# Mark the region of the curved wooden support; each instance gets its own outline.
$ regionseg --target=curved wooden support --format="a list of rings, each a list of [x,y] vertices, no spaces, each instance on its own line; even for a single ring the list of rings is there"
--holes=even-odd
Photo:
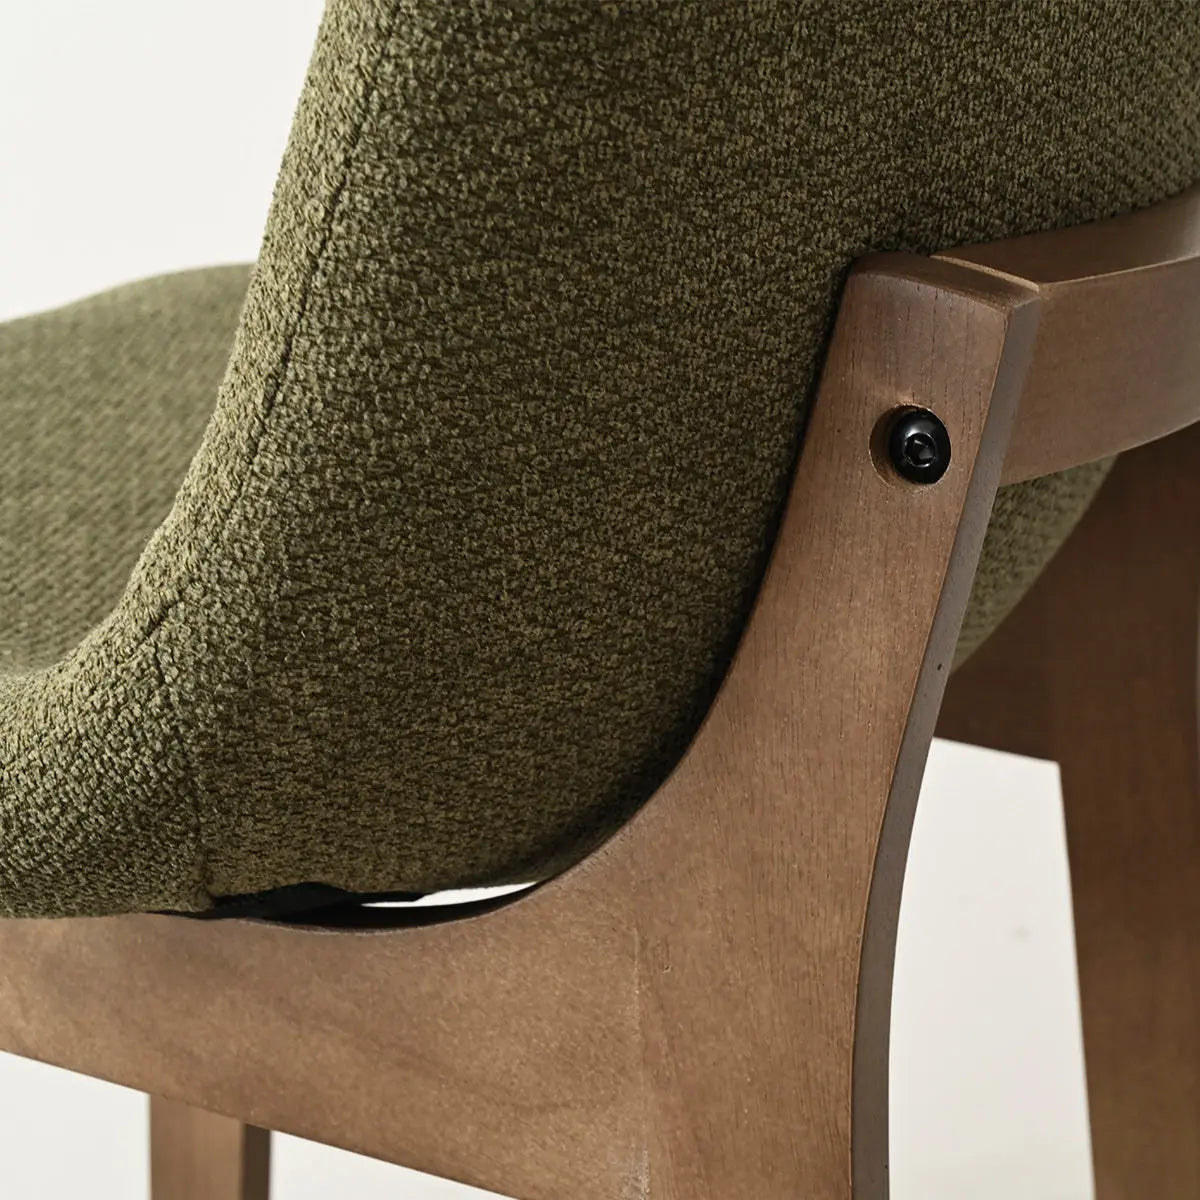
[[[1200,426],[1123,456],[1076,533],[1004,626],[953,679],[938,730],[944,736],[1060,761],[1071,865],[1098,1200],[1193,1200],[1200,1195],[1200,751],[1197,676],[1200,587]]]
[[[917,790],[1032,342],[1037,307],[1026,290],[950,263],[893,256],[860,267],[849,281],[792,498],[762,592],[732,669],[696,742],[660,792],[612,842],[574,870],[510,905],[456,922],[383,934],[330,933],[157,918],[0,925],[0,1046],[270,1127],[298,1133],[531,1200],[731,1200],[884,1200],[887,1193],[887,1046],[891,969],[899,888]],[[907,485],[872,455],[880,422],[899,405],[937,410],[954,440],[951,469],[935,487]]]
[[[1090,462],[1169,434],[1200,419],[1200,339],[1197,335],[1197,297],[1200,293],[1200,187],[1194,187],[1171,201],[1107,221],[948,251],[939,257],[975,266],[1029,286],[1042,302],[1038,339],[1002,476],[1006,484]]]

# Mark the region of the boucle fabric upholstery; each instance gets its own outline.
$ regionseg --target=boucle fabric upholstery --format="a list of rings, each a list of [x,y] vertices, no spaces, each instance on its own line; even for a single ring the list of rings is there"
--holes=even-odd
[[[213,411],[247,285],[248,269],[237,266],[187,272],[127,285],[57,310],[0,325],[0,673],[47,667],[69,654],[88,630],[113,612],[147,539],[167,513]]]
[[[883,3],[332,0],[321,31],[245,306],[236,268],[153,281],[0,330],[0,599],[0,911],[22,915],[206,909],[222,898],[312,881],[360,891],[417,891],[539,877],[583,854],[653,792],[694,731],[732,654],[767,556],[841,278],[852,259],[873,249],[929,250],[1101,217],[1161,199],[1200,176],[1200,12],[1187,3],[1028,2],[1015,6]],[[1093,467],[1003,492],[964,638],[975,643],[1034,575],[1085,505],[1104,468]]]

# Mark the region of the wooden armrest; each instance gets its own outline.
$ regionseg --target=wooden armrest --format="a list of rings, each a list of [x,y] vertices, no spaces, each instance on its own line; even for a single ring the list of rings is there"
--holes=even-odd
[[[1039,331],[1003,471],[1003,483],[1017,482],[1099,459],[1167,435],[1200,419],[1200,187],[1193,187],[1171,201],[1106,221],[947,251],[937,257],[1001,276],[1031,289],[1040,303]]]

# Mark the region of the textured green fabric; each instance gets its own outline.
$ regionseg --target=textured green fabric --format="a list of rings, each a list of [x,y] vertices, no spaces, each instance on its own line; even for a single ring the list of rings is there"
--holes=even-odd
[[[0,675],[0,908],[14,914],[205,908],[213,899],[312,879],[358,890],[424,890],[542,875],[579,855],[644,800],[679,756],[726,667],[766,558],[838,286],[848,262],[870,249],[923,250],[1082,221],[1155,201],[1200,177],[1200,11],[1190,4],[1032,1],[1018,5],[532,0],[516,3],[334,0],[327,12],[216,407],[173,506],[113,600],[136,543],[166,499],[169,458],[181,471],[241,288],[229,274],[155,282],[9,328],[0,338],[0,420],[38,419],[33,436],[0,437],[5,516],[22,546],[0,562],[4,666]],[[966,636],[976,640],[1053,548],[1096,484],[1095,469],[1005,492]],[[97,435],[85,414],[108,405],[147,452],[112,458],[115,425]]]
[[[53,312],[0,324],[0,673],[49,666],[76,647],[84,634],[113,610],[150,535],[166,515],[213,410],[248,281],[248,268],[235,266],[188,272],[128,285]]]
[[[955,665],[959,665],[987,638],[1031,585],[1075,525],[1112,467],[1112,459],[1084,465],[1055,475],[1000,489],[996,498],[959,638]]]

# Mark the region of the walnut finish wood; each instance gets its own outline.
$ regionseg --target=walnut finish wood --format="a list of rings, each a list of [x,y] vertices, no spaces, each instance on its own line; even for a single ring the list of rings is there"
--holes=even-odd
[[[1174,432],[1197,419],[1197,382],[1200,378],[1200,339],[1197,335],[1197,298],[1200,294],[1200,186],[1171,201],[1107,221],[948,251],[941,257],[975,265],[1034,286],[1042,305],[1038,339],[1004,469],[1004,483],[1035,477],[1101,458]]]
[[[572,871],[515,902],[461,920],[385,933],[314,932],[268,925],[203,923],[162,917],[4,924],[0,929],[0,1047],[528,1200],[850,1200],[887,1197],[887,1041],[896,908],[916,793],[1032,343],[1037,309],[1028,289],[951,263],[889,255],[858,267],[847,287],[799,470],[770,567],[732,669],[697,739],[665,786],[616,838]],[[872,437],[886,412],[913,402],[938,411],[954,439],[953,464],[936,487],[906,485],[872,459]]]
[[[151,1158],[151,1200],[269,1200],[270,1135],[267,1131],[185,1105],[155,1097],[150,1102]]]
[[[1006,624],[956,676],[947,696],[939,730],[944,736],[1056,759],[1061,765],[1071,867],[1098,1200],[1196,1200],[1200,1195],[1200,749],[1197,700],[1198,616],[1200,605],[1200,426],[1123,456],[1082,525]]]

